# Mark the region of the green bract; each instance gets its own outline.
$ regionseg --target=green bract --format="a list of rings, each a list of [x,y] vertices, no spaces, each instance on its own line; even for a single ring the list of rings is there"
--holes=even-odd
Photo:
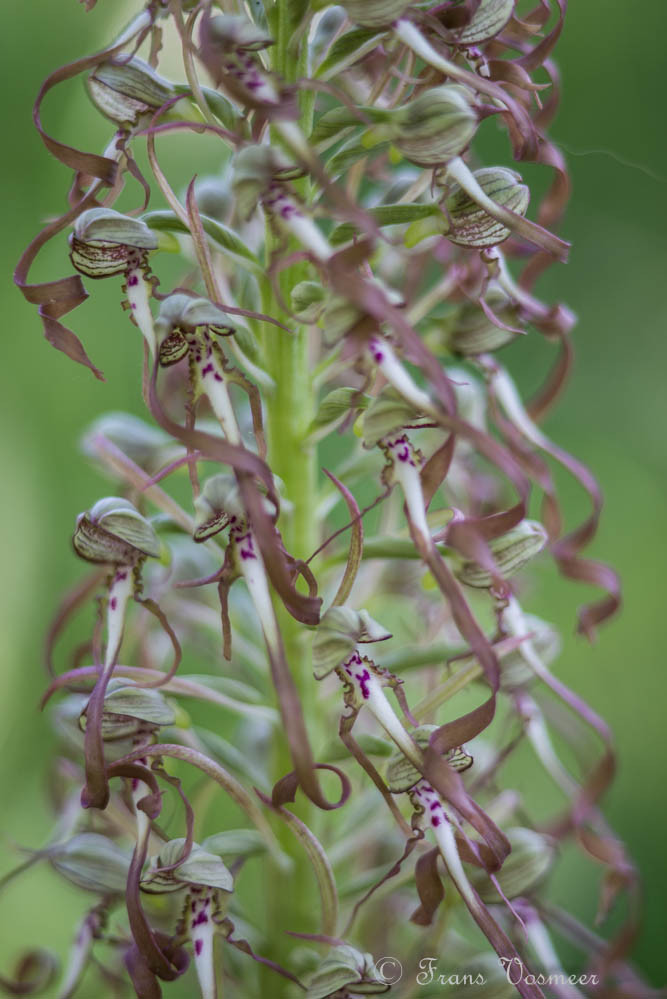
[[[117,497],[109,497],[99,501],[87,512],[79,515],[73,539],[74,548],[78,555],[88,561],[102,563],[134,564],[146,556],[158,557],[161,552],[160,542],[150,522],[144,518],[128,500]]]

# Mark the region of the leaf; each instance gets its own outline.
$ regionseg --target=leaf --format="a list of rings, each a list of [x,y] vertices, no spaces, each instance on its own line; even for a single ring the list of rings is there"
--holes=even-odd
[[[237,858],[254,856],[266,852],[266,844],[257,830],[249,829],[234,829],[217,833],[206,838],[201,845],[207,852],[218,855],[231,861]]]
[[[329,50],[326,57],[317,69],[315,77],[326,79],[337,74],[360,59],[374,48],[377,39],[384,33],[375,29],[359,28],[348,32],[336,40]]]
[[[257,792],[264,803],[272,808],[283,820],[297,838],[301,841],[315,874],[319,889],[322,909],[322,920],[321,933],[326,936],[335,936],[338,914],[338,898],[335,877],[329,860],[321,843],[306,825],[291,812],[283,807],[274,805],[270,799]]]
[[[364,545],[364,559],[374,558],[419,559],[420,555],[410,538],[392,537],[388,535],[374,536],[366,539]],[[443,554],[449,554],[446,546],[438,545],[438,550]]]
[[[251,264],[256,269],[260,268],[259,262],[240,237],[231,229],[222,223],[206,216],[200,215],[203,229],[215,245],[224,251],[242,259],[244,263]],[[180,219],[171,211],[164,210],[146,213],[141,219],[151,228],[160,231],[173,232],[191,235],[190,231]]]
[[[359,736],[356,741],[363,752],[369,756],[389,757],[393,754],[394,748],[392,744],[382,738],[369,734],[364,733]],[[326,745],[320,754],[321,759],[331,762],[335,762],[347,759],[352,755],[339,738]]]
[[[390,143],[386,141],[376,143],[369,147],[360,139],[356,138],[351,142],[345,145],[329,158],[326,164],[328,174],[334,179],[345,171],[357,161],[366,157],[374,156],[386,152],[390,147]]]
[[[207,87],[202,87],[201,90],[209,110],[215,115],[225,128],[233,131],[237,129],[239,125],[239,121],[238,116],[230,102],[221,94],[217,91]],[[186,84],[175,85],[174,90],[176,94],[184,96],[193,97],[191,88]]]
[[[353,495],[347,487],[330,472],[324,468],[325,475],[331,480],[342,495],[345,501],[352,520],[352,530],[346,566],[343,578],[333,599],[332,606],[343,605],[350,595],[361,563],[363,552],[363,540],[364,536],[363,523],[359,507]]]
[[[210,755],[215,759],[244,777],[252,784],[263,788],[267,787],[267,779],[263,771],[256,767],[252,760],[228,741],[216,733],[197,727],[196,734]]]
[[[367,210],[368,213],[380,227],[392,225],[407,224],[433,216],[441,215],[440,209],[435,204],[395,204],[393,205],[381,205]],[[353,223],[348,222],[337,226],[330,235],[330,242],[335,245],[349,241],[359,232]]]

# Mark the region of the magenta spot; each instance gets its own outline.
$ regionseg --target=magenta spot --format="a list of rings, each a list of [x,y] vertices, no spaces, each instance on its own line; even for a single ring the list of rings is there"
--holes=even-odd
[[[355,674],[355,677],[359,683],[362,697],[367,700],[370,696],[369,683],[371,678],[369,672],[366,668],[362,673]]]
[[[116,576],[116,582],[121,582],[127,579],[127,572],[123,571],[124,572],[118,572]]]
[[[128,281],[128,286],[134,287],[134,286],[138,285],[139,281],[139,277],[135,274],[133,274],[129,276]]]
[[[203,910],[194,918],[192,922],[192,926],[195,927],[200,925],[204,925],[208,923],[208,914]]]
[[[440,806],[438,801],[433,801],[430,806],[430,809],[433,811],[439,809]]]
[[[223,380],[222,376],[220,374],[216,373],[215,373],[214,377],[215,381],[220,382],[224,381]]]
[[[397,455],[398,460],[404,463],[409,462],[410,458],[410,454],[408,446],[403,446],[402,450],[399,451]]]
[[[202,368],[202,373],[201,371],[202,377],[203,377],[210,373],[214,373],[214,367],[212,363],[208,364]]]
[[[432,827],[436,827],[440,825],[441,820],[439,816],[433,816],[432,819]]]
[[[117,601],[116,597],[113,597],[110,602],[110,610],[115,611],[117,607]]]
[[[194,948],[196,956],[200,956],[202,952],[203,948],[203,942],[200,938],[194,941]]]
[[[252,535],[249,532],[244,535],[240,536],[235,539],[237,544],[239,547],[239,554],[242,560],[255,560],[257,556],[254,550]]]

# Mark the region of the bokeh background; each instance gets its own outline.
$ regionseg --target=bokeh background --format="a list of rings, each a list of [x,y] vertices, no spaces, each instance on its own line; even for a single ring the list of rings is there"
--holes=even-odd
[[[575,193],[562,231],[574,246],[569,265],[553,267],[541,282],[544,297],[564,300],[580,317],[575,333],[577,365],[569,386],[546,428],[557,440],[593,468],[605,489],[606,510],[592,554],[613,562],[624,579],[625,605],[622,615],[604,628],[594,648],[574,636],[574,609],[584,593],[554,576],[545,576],[539,601],[530,608],[559,624],[567,638],[558,673],[595,706],[615,730],[620,762],[618,777],[606,800],[607,814],[644,874],[644,924],[635,952],[636,963],[656,986],[665,980],[665,831],[667,820],[665,623],[667,541],[665,417],[667,139],[664,130],[666,2],[645,0],[641,5],[575,0],[557,53],[564,80],[562,107],[552,131],[568,151]],[[0,498],[2,597],[0,601],[0,872],[16,862],[15,844],[39,846],[50,826],[42,764],[51,744],[47,725],[36,709],[44,678],[41,663],[44,630],[59,593],[81,573],[68,543],[75,514],[97,498],[100,480],[78,453],[80,430],[104,410],[137,408],[139,339],[116,318],[117,288],[98,287],[96,301],[77,311],[73,324],[108,380],[103,384],[56,352],[42,339],[38,319],[11,284],[11,272],[21,250],[45,219],[63,209],[67,172],[48,156],[31,124],[31,104],[43,77],[58,65],[94,50],[122,23],[132,3],[102,3],[88,16],[75,0],[31,0],[5,10],[1,69],[3,116],[2,191],[2,360],[0,372],[4,417],[0,431]],[[0,897],[0,969],[7,969],[25,942],[64,945],[81,906],[80,895],[45,870],[36,869]],[[91,148],[102,145],[107,130],[91,114],[79,80],[47,100],[44,117],[51,131]],[[557,894],[588,919],[595,912],[596,877],[565,868]],[[523,387],[537,387],[545,364],[528,350],[513,352],[512,368]],[[40,257],[36,275],[41,280],[67,273],[62,240]],[[580,497],[572,491],[571,510],[579,513]]]

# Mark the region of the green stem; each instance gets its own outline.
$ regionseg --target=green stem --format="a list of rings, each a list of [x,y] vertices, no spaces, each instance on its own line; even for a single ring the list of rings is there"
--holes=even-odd
[[[315,411],[315,403],[311,372],[309,334],[307,327],[296,327],[293,318],[284,313],[269,281],[262,283],[264,311],[284,323],[292,332],[288,333],[274,327],[266,328],[263,343],[265,368],[275,383],[275,389],[265,396],[268,460],[273,472],[283,482],[284,496],[292,508],[281,514],[279,525],[287,550],[297,558],[307,558],[318,545],[316,448],[303,443]],[[282,847],[295,860],[295,868],[287,878],[272,873],[267,884],[268,917],[274,929],[308,930],[317,907],[317,888],[309,863],[287,826],[281,823],[276,832]],[[277,603],[276,612],[288,662],[297,685],[309,730],[317,734],[316,684],[312,675],[309,630],[295,620]],[[293,48],[293,31],[289,0],[280,0],[274,8],[270,26],[276,43],[272,48],[272,69],[287,82],[293,82],[308,71],[305,37],[296,53]],[[277,280],[282,300],[289,304],[291,289],[307,275],[307,264],[299,263],[282,271]],[[285,738],[276,743],[274,758],[274,776],[277,780],[292,768]],[[312,118],[313,96],[309,91],[300,95],[301,127],[308,135]],[[315,826],[314,807],[299,794],[298,809],[301,819],[311,828]],[[279,951],[275,955],[279,961],[292,946],[287,936],[273,933]],[[266,262],[278,244],[268,224],[266,238]],[[269,973],[266,983],[274,995],[280,983]],[[300,182],[299,194],[306,199],[309,184],[308,180]],[[280,143],[272,128],[271,142]]]

